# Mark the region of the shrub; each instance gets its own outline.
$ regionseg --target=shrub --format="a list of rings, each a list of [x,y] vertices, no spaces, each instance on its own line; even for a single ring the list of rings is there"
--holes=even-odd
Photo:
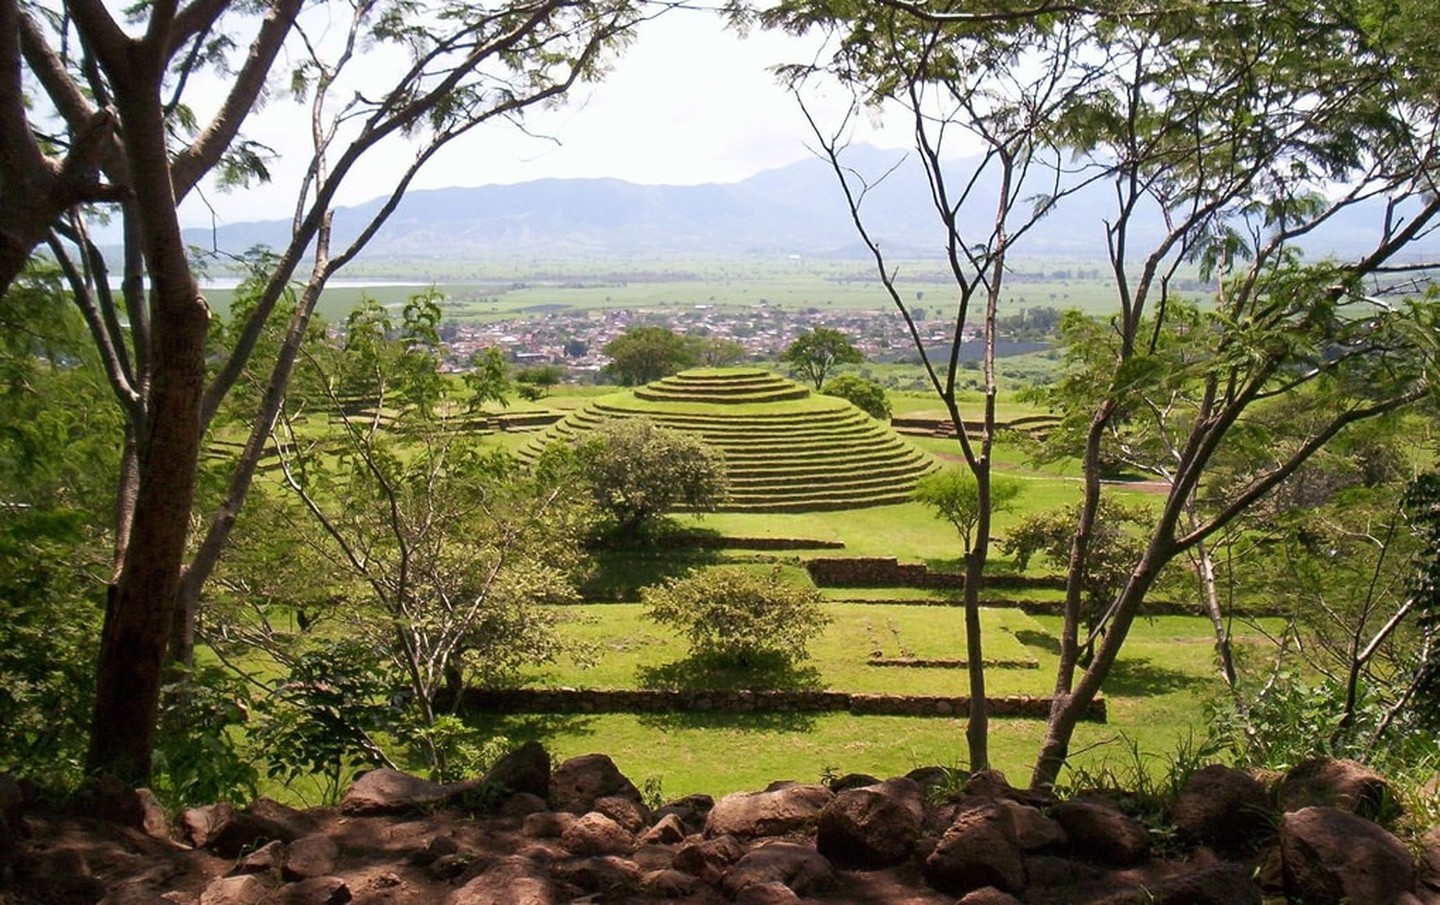
[[[831,379],[822,390],[824,394],[845,399],[871,416],[880,420],[887,420],[891,415],[891,406],[884,387],[873,381],[854,375],[842,374]]]
[[[687,637],[692,656],[745,666],[767,659],[789,664],[808,658],[808,642],[832,620],[824,610],[819,590],[787,583],[778,567],[767,572],[735,567],[709,568],[641,591],[648,618],[676,629]]]

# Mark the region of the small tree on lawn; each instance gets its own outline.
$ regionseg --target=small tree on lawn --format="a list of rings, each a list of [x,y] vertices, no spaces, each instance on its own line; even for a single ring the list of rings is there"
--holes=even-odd
[[[602,352],[612,360],[603,369],[627,386],[642,385],[695,365],[698,360],[696,348],[683,337],[664,327],[656,326],[642,326],[630,329],[605,345]]]
[[[888,420],[891,415],[891,405],[883,387],[873,381],[855,375],[843,374],[832,379],[824,389],[824,394],[845,399],[871,416],[880,420]]]
[[[791,665],[808,657],[808,644],[831,620],[818,589],[788,584],[778,566],[768,572],[736,567],[709,568],[641,591],[647,617],[680,632],[688,639],[692,656],[725,665],[751,666],[765,659]]]
[[[723,500],[729,488],[723,455],[694,435],[661,427],[643,418],[607,420],[576,445],[574,453],[581,475],[592,487],[597,505],[611,518],[616,535],[633,538],[664,513],[681,505],[694,511],[714,511]]]
[[[952,467],[924,476],[918,481],[913,495],[915,500],[934,510],[936,516],[950,522],[957,530],[967,556],[972,549],[973,534],[982,514],[982,502],[977,481],[968,470]],[[1009,509],[1024,487],[1019,480],[1011,478],[992,478],[990,490],[989,510],[993,514]]]
[[[865,358],[843,333],[833,328],[819,327],[801,333],[787,348],[781,360],[791,365],[820,391],[828,374],[837,366],[844,364],[861,364]]]

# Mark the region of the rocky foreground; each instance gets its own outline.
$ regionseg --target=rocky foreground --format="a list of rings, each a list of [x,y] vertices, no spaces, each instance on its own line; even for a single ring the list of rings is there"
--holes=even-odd
[[[365,774],[334,808],[299,811],[262,798],[243,810],[223,804],[189,810],[174,827],[144,790],[98,796],[66,815],[38,813],[18,784],[0,777],[0,903],[108,903],[112,905],[306,905],[443,903],[447,905],[547,905],[668,900],[692,905],[814,903],[916,905],[1008,905],[1012,903],[1226,905],[1269,902],[1440,905],[1440,831],[1427,835],[1420,858],[1374,820],[1393,800],[1383,778],[1354,763],[1324,759],[1306,762],[1282,777],[1262,778],[1217,765],[1193,775],[1170,813],[1173,832],[1155,833],[1126,813],[1124,795],[1097,792],[1062,801],[1011,788],[998,773],[976,774],[958,789],[938,767],[887,780],[853,774],[828,785],[779,782],[760,792],[683,798],[651,811],[636,788],[604,754],[574,758],[553,769],[544,747],[531,743],[509,754],[481,780],[443,786],[387,769]]]

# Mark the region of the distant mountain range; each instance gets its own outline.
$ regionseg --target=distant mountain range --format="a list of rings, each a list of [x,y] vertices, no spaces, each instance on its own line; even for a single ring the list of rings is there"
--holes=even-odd
[[[762,172],[741,182],[687,186],[642,185],[613,179],[545,179],[516,184],[410,191],[363,254],[363,260],[476,260],[499,255],[530,254],[565,257],[804,255],[810,257],[859,257],[865,254],[829,162],[815,158]],[[866,223],[888,253],[897,257],[933,256],[944,250],[923,173],[912,155],[869,190],[863,206]],[[1102,215],[1114,205],[1101,186],[1060,205],[1025,238],[1021,258],[1099,259],[1105,252]],[[258,244],[281,247],[288,238],[288,219],[234,224],[186,233],[192,243],[237,252]],[[1328,228],[1312,247],[1322,252],[1352,253],[1364,248],[1378,219],[1360,210]],[[847,150],[846,164],[873,180],[900,162],[904,153],[859,146]],[[354,237],[383,202],[379,199],[335,211],[334,226],[336,244]],[[1131,236],[1142,242],[1158,234],[1159,220],[1138,223]],[[963,225],[982,234],[987,220],[978,205],[974,221]],[[955,161],[953,172],[965,173],[967,161]]]

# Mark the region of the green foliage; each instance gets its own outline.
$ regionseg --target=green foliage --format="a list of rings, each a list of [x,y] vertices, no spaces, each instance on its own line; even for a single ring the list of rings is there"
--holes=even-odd
[[[548,395],[551,390],[562,381],[566,371],[561,366],[551,364],[533,366],[521,369],[515,374],[514,381],[520,394],[528,401],[536,401]]]
[[[884,387],[870,380],[852,374],[842,374],[831,379],[823,390],[824,394],[845,399],[875,418],[884,421],[891,417],[891,405]]]
[[[787,582],[779,568],[763,573],[753,569],[720,567],[706,569],[641,590],[647,617],[659,623],[673,627],[687,637],[693,657],[750,667],[764,660],[790,665],[807,658],[809,644],[831,620],[823,606],[823,598],[816,589]]]
[[[789,364],[814,385],[817,391],[822,389],[827,376],[834,367],[845,364],[861,364],[865,357],[840,330],[827,327],[819,327],[814,329],[801,332],[782,354],[781,360]]]
[[[357,771],[386,763],[375,740],[376,734],[398,723],[397,687],[373,647],[356,641],[319,642],[295,660],[272,694],[255,702],[259,718],[253,732],[267,758],[269,777],[290,780],[313,776],[321,781],[324,801],[334,801]]]
[[[1148,525],[1151,516],[1147,509],[1118,502],[1108,495],[1100,501],[1085,574],[1080,579],[1084,597],[1083,616],[1088,625],[1095,627],[1108,606],[1112,603],[1141,553],[1143,542],[1134,529]],[[1041,555],[1054,565],[1064,569],[1068,564],[1070,547],[1079,515],[1079,507],[1068,507],[1028,516],[1011,528],[1001,547],[1014,557],[1019,570],[1026,569],[1032,556]]]
[[[682,337],[665,327],[653,326],[643,326],[630,329],[605,345],[602,352],[612,360],[603,370],[626,386],[642,385],[675,373],[698,362],[696,349]]]
[[[573,458],[598,507],[610,517],[613,530],[622,537],[635,538],[665,512],[681,506],[696,512],[712,511],[724,500],[728,485],[723,455],[692,434],[661,427],[644,418],[607,419],[574,446]]]
[[[162,695],[159,731],[154,756],[154,792],[172,810],[218,802],[246,802],[256,797],[259,774],[249,751],[240,742],[241,727],[248,720],[251,704],[249,681],[217,667],[206,665],[166,686]]]
[[[698,363],[706,367],[726,367],[734,365],[744,360],[747,354],[743,346],[734,340],[721,337],[691,337]]]
[[[66,787],[79,781],[94,680],[92,658],[99,641],[99,623],[103,606],[96,574],[103,565],[103,558],[85,529],[81,514],[63,510],[33,510],[0,505],[0,771],[31,777],[46,785]]]
[[[502,406],[508,406],[508,395],[512,387],[512,383],[504,356],[500,349],[494,346],[472,353],[470,361],[471,369],[463,374],[462,381],[471,394],[467,404],[469,411],[474,412],[488,402],[494,402]]]
[[[982,512],[978,481],[967,468],[950,467],[922,477],[917,483],[913,496],[915,500],[931,508],[937,517],[949,522],[956,528],[967,554],[972,548],[972,536]],[[990,510],[992,514],[1010,510],[1025,486],[1018,479],[993,475],[990,480]]]

